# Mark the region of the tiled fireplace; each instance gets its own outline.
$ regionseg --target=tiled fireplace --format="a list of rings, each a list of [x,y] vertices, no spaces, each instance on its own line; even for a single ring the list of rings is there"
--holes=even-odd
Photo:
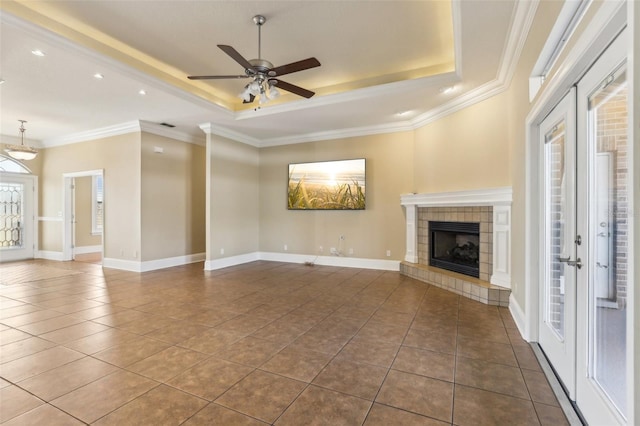
[[[401,265],[401,273],[487,304],[507,306],[510,293],[510,224],[511,188],[495,188],[486,190],[431,194],[410,194],[401,196],[401,202],[406,211],[406,222],[407,242],[405,260]],[[435,256],[441,260],[433,260],[433,243],[440,247],[435,247]],[[445,234],[438,241],[438,230]],[[462,264],[470,267],[452,265],[449,262]]]

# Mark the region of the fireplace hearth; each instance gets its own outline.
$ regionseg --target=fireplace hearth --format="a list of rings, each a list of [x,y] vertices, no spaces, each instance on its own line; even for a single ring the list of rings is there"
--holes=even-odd
[[[480,244],[480,223],[456,222],[428,221],[430,241],[429,248],[429,265],[478,278],[480,275],[480,252],[479,248]]]

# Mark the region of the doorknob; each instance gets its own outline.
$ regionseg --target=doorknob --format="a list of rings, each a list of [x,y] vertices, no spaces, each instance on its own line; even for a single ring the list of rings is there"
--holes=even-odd
[[[582,265],[580,257],[575,260],[571,260],[571,257],[569,256],[565,258],[559,256],[557,259],[560,262],[566,263],[567,265],[576,267],[581,270]]]

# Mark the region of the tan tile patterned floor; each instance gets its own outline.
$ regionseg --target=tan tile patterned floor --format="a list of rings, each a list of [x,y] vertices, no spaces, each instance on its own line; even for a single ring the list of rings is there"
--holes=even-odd
[[[0,264],[0,422],[13,425],[121,424],[250,425],[455,425],[566,424],[566,420],[529,345],[522,340],[507,309],[484,305],[392,272],[265,262],[258,262],[206,273],[201,263],[140,274],[106,269],[93,263],[36,261]]]

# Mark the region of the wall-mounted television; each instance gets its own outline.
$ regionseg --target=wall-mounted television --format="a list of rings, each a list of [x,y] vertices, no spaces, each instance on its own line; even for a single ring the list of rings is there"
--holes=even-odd
[[[365,185],[366,181],[365,164],[365,158],[358,159],[288,164],[288,209],[293,210],[365,210]]]

